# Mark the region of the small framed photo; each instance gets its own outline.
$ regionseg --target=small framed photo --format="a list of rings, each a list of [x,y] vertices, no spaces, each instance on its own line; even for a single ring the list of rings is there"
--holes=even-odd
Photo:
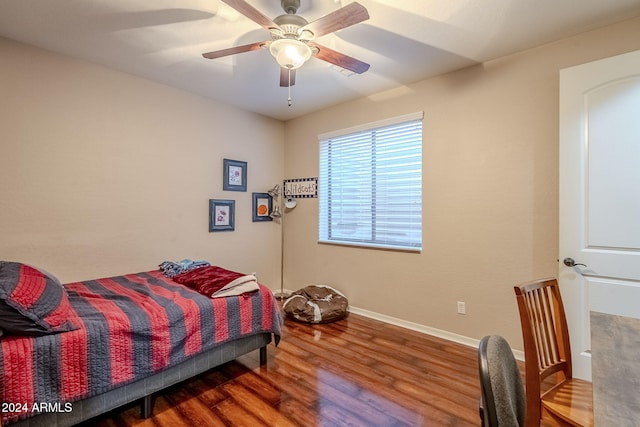
[[[272,208],[272,197],[267,193],[258,193],[254,192],[253,195],[252,214],[252,218],[253,222],[269,221],[273,220],[270,215]]]
[[[234,231],[235,227],[235,200],[209,199],[209,232],[226,231]]]
[[[228,191],[238,191],[247,192],[247,162],[227,159],[223,159],[223,190]]]

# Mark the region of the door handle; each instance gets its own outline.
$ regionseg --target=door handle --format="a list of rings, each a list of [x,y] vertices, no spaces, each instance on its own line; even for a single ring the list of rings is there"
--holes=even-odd
[[[582,266],[587,267],[585,264],[581,263],[576,263],[574,259],[568,257],[563,260],[564,265],[569,267]]]

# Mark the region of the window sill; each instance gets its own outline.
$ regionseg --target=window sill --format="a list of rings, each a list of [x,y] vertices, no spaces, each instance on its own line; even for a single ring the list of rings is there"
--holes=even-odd
[[[374,244],[351,242],[330,241],[324,240],[318,240],[318,244],[326,245],[341,246],[358,248],[363,249],[370,249],[390,251],[399,252],[416,253],[418,254],[422,252],[422,248],[406,247],[394,246],[392,245]]]

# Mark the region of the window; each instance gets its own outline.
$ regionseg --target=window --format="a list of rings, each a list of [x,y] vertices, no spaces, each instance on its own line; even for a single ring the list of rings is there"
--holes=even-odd
[[[354,128],[320,135],[319,218],[319,242],[421,251],[422,244],[422,123],[423,113],[421,112]]]

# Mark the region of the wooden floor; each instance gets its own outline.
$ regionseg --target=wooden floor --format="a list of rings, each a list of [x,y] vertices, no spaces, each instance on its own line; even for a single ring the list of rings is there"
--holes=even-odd
[[[347,319],[326,325],[309,325],[287,320],[280,346],[269,345],[267,367],[259,367],[257,350],[156,396],[153,418],[140,420],[139,407],[129,407],[86,424],[92,426],[168,426],[305,426],[480,426],[478,413],[479,387],[476,349],[352,314]]]

